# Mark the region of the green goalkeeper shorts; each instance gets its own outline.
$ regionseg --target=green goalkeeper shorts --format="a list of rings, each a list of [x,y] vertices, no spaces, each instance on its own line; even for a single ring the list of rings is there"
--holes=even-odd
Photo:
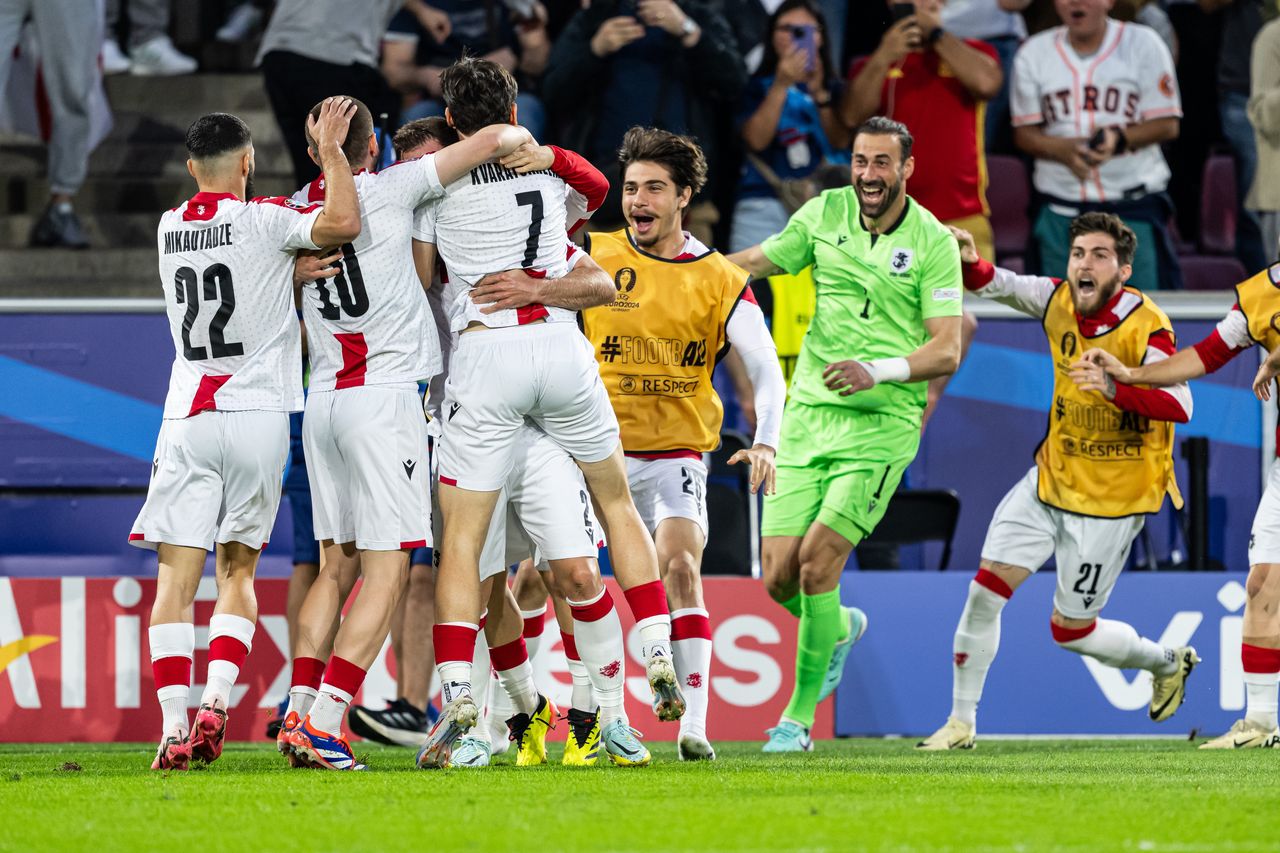
[[[836,406],[810,406],[791,400],[785,409],[776,464],[776,492],[765,498],[761,535],[803,537],[813,522],[819,521],[855,545],[878,525],[906,469],[917,453],[921,428],[898,417],[865,413]]]

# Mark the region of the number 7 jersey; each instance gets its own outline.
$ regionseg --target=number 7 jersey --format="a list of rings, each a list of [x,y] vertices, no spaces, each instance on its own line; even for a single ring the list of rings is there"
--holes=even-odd
[[[260,199],[245,203],[232,194],[200,192],[181,206],[163,214],[158,229],[159,269],[175,355],[163,417],[176,420],[210,410],[298,411],[302,406],[300,333],[293,308],[292,273],[295,249],[317,249],[311,241],[311,230],[321,208],[294,204],[278,198]]]

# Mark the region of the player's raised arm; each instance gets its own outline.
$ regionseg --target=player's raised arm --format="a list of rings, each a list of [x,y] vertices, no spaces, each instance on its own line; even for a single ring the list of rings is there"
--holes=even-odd
[[[992,299],[1038,319],[1043,317],[1058,283],[1055,279],[1039,276],[1019,275],[995,265],[979,256],[974,239],[968,231],[952,226],[948,226],[956,238],[961,258],[963,283],[967,291],[983,298]]]
[[[342,150],[351,118],[355,115],[358,106],[349,99],[335,97],[324,100],[318,116],[309,116],[307,122],[308,131],[317,144],[320,165],[326,177],[324,208],[312,227],[311,239],[317,246],[337,246],[354,240],[361,232],[359,204],[350,166]]]
[[[1113,356],[1099,349],[1089,349],[1072,368],[1083,369],[1089,363],[1100,366],[1115,382],[1163,387],[1174,385],[1215,372],[1240,353],[1250,348],[1254,342],[1249,333],[1248,322],[1237,304],[1217,325],[1212,333],[1191,347],[1181,350],[1164,360],[1148,362],[1136,367],[1126,366]],[[1263,377],[1260,369],[1258,379]]]
[[[459,179],[481,164],[508,155],[522,145],[534,141],[531,135],[524,127],[508,124],[496,124],[488,126],[432,155],[440,184],[446,186]]]
[[[759,244],[726,256],[728,260],[746,271],[754,278],[764,278],[782,273],[783,269],[768,258]]]

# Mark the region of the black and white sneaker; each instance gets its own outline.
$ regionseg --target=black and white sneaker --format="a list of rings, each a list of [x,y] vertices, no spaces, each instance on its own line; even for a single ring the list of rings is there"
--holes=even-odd
[[[351,706],[347,721],[353,734],[383,744],[416,748],[421,746],[426,739],[431,722],[427,714],[403,698],[398,698],[381,711],[355,705]]]

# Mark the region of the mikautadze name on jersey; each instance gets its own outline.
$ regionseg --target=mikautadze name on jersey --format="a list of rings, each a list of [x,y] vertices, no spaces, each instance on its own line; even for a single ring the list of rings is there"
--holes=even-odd
[[[507,169],[496,163],[484,163],[470,171],[470,176],[473,184],[485,184],[506,181],[528,175],[547,175],[556,176],[552,170],[541,170],[525,173],[520,173]]]
[[[684,340],[676,338],[668,338],[616,335],[607,335],[600,347],[600,355],[605,362],[619,361],[629,364],[675,365],[682,366],[704,366],[706,362],[706,340]]]
[[[233,244],[230,222],[199,229],[186,229],[166,232],[164,239],[164,254],[204,251]]]
[[[1144,434],[1150,430],[1151,423],[1148,417],[1131,412],[1124,411],[1107,404],[1085,405],[1058,396],[1055,402],[1055,415],[1060,420],[1065,420],[1080,430],[1097,433],[1121,433]]]

